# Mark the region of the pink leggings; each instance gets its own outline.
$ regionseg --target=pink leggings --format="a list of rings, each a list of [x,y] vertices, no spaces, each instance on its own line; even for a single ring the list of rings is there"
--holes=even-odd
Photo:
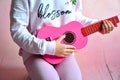
[[[32,80],[82,80],[82,78],[80,70],[78,65],[73,55],[72,55],[67,58],[61,63],[54,66],[50,64],[43,59],[38,56],[32,56],[27,59],[24,64],[25,64],[25,65],[30,77],[31,77]]]

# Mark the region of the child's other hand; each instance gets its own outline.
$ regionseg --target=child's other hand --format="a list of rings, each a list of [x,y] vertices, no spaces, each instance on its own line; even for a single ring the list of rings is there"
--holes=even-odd
[[[110,33],[114,28],[114,26],[112,22],[107,20],[104,20],[102,26],[102,28],[100,32],[103,34]]]
[[[55,55],[61,57],[67,57],[68,56],[74,52],[75,52],[75,47],[71,45],[62,44],[62,42],[61,44],[62,41],[65,37],[65,35],[64,35],[60,37],[56,40],[56,42]]]

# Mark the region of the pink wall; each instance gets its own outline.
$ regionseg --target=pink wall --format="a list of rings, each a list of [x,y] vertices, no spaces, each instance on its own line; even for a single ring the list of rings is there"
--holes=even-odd
[[[23,80],[27,78],[27,74],[23,65],[21,57],[19,57],[17,53],[18,53],[18,46],[13,42],[11,37],[10,34],[9,29],[10,25],[9,27],[10,23],[9,16],[10,4],[11,0],[0,0],[0,80]]]
[[[102,34],[96,33],[94,34],[89,36],[89,41],[86,47],[80,50],[78,54],[75,54],[78,56],[76,56],[82,70],[83,75],[83,79],[86,80],[120,80],[120,76],[119,78],[120,72],[120,57],[119,59],[120,53],[120,47],[119,49],[120,43],[119,44],[120,39],[119,35],[120,29],[120,24],[119,27],[115,28],[114,31],[109,34],[105,35],[100,35]],[[83,0],[83,13],[87,16],[92,18],[96,18],[103,19],[119,14],[120,14],[120,0],[87,0]],[[109,72],[110,70],[110,74]]]
[[[115,28],[114,31],[109,34],[105,35],[100,35],[102,34],[96,33],[94,34],[89,36],[89,41],[86,47],[78,51],[79,53],[76,54],[76,57],[80,65],[81,71],[82,69],[83,79],[86,80],[111,80],[111,76],[114,80],[120,80],[120,57],[119,59],[120,53],[120,47],[119,49],[120,43],[119,44],[120,39],[119,35],[120,29],[120,24],[119,27]],[[22,80],[27,78],[27,74],[23,65],[21,57],[20,58],[17,54],[18,52],[18,46],[12,41],[9,30],[9,22],[10,22],[9,18],[10,2],[12,0],[0,0],[0,38],[1,36],[0,41],[0,80]],[[106,18],[119,14],[120,10],[120,0],[83,0],[83,14],[91,18],[97,18],[102,19]],[[109,72],[110,69],[111,75]],[[7,75],[8,77],[5,76]],[[109,71],[108,69],[109,67]],[[15,75],[17,76],[14,76]]]

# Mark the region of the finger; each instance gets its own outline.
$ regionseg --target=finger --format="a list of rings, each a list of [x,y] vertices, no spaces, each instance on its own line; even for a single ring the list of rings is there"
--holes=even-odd
[[[67,49],[66,52],[66,54],[71,54],[75,52],[75,50]]]
[[[65,37],[65,35],[63,35],[59,37],[58,40],[60,43]]]
[[[109,33],[110,31],[109,25],[110,26],[107,20],[104,21],[105,29],[105,33]]]
[[[71,56],[70,55],[74,52],[69,50],[67,51],[62,55],[65,57]]]
[[[114,25],[110,20],[109,23],[111,25],[110,30],[111,32],[114,28]]]
[[[71,55],[72,53],[77,52],[75,50],[67,49],[66,49],[64,53],[65,54],[60,54],[59,56],[63,57],[67,57]]]
[[[68,49],[73,49],[73,50],[77,48],[71,45],[65,45],[65,48]]]
[[[108,34],[111,30],[111,25],[107,19],[106,21],[106,25],[107,23],[106,29],[107,27],[106,31]]]
[[[103,30],[104,34],[107,33],[111,32],[110,31],[109,25],[110,26],[111,26],[107,20],[106,20],[104,21],[103,22]]]
[[[105,34],[105,27],[102,23],[102,29],[101,33],[104,34]]]
[[[114,24],[110,21],[106,21],[106,23],[108,26],[108,32],[107,30],[108,33],[113,30],[114,26]]]
[[[59,55],[59,56],[64,57],[68,57],[70,55],[75,52],[75,50],[69,49],[65,49],[64,53],[60,54]]]
[[[66,53],[64,54],[59,55],[59,57],[67,57],[71,54]]]

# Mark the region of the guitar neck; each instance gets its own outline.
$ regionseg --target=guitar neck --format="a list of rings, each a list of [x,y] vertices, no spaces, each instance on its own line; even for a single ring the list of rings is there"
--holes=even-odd
[[[87,26],[81,29],[82,34],[85,36],[87,36],[98,31],[101,31],[101,26],[103,22],[104,21],[100,21],[98,22],[97,22],[93,24]],[[105,19],[110,21],[115,25],[113,26],[117,26],[117,22],[118,24],[120,21],[120,14],[119,16],[115,16],[107,19]]]

